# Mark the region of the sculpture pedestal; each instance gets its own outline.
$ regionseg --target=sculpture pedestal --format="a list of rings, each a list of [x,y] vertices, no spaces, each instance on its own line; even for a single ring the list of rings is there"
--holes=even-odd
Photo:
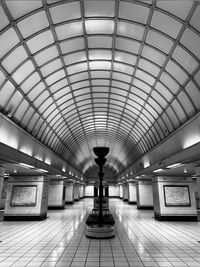
[[[89,214],[89,215],[86,221],[86,236],[92,238],[96,238],[98,239],[105,238],[103,239],[108,238],[114,237],[116,233],[115,230],[115,222],[113,217],[112,214],[107,214],[103,215],[103,221],[100,225],[99,220],[99,219],[97,214]]]

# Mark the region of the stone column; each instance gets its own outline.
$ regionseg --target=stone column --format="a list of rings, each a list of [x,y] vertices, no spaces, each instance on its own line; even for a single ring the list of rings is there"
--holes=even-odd
[[[128,202],[131,204],[135,204],[137,203],[136,190],[136,183],[134,182],[130,183],[128,185]]]
[[[42,220],[46,218],[47,214],[48,197],[48,193],[49,179],[44,176],[18,176],[14,177],[10,177],[8,181],[7,191],[6,198],[4,216],[4,220]]]
[[[124,201],[128,201],[128,185],[129,184],[125,183],[123,185],[123,199]]]
[[[147,179],[143,178],[145,179],[138,179],[136,185],[137,203],[137,208],[140,209],[153,209],[153,200],[152,185],[152,181],[151,179]]]
[[[65,197],[65,203],[73,203],[74,201],[74,186],[73,182],[66,182],[66,186]]]
[[[166,176],[158,176],[153,178],[153,186],[154,206],[154,210],[155,218],[159,220],[174,220],[193,221],[197,221],[197,213],[194,190],[193,181],[192,177]]]

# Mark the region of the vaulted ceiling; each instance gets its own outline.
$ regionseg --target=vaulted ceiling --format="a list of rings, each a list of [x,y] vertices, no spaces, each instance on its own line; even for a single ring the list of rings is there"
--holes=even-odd
[[[75,1],[40,0],[34,1],[2,1],[0,7],[0,107],[1,111],[29,133],[83,173],[88,175],[94,166],[93,146],[108,146],[110,151],[106,165],[116,176],[143,155],[148,152],[196,114],[200,108],[200,5],[198,1],[142,1],[122,0],[112,1],[108,0],[90,1],[83,0]]]

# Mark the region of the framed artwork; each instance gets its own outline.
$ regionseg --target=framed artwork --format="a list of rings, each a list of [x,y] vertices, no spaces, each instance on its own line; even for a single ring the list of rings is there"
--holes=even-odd
[[[37,194],[37,185],[13,185],[12,189],[11,202],[11,206],[15,207],[18,206],[36,206]]]
[[[177,186],[171,185],[165,185],[163,186],[164,192],[165,206],[168,207],[190,207],[191,205],[190,195],[189,190],[189,186],[185,185],[175,185]]]

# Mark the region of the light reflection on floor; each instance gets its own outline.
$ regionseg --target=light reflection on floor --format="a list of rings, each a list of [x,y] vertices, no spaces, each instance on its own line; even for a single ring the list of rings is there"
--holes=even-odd
[[[0,267],[15,266],[23,267],[28,266],[40,267],[38,266],[79,267],[135,267],[146,266],[150,267],[159,266],[178,266],[182,267],[187,266],[191,267],[196,266],[200,267],[200,244],[196,241],[200,241],[200,223],[194,222],[158,222],[153,217],[153,211],[147,211],[137,210],[135,205],[131,205],[118,199],[110,199],[110,208],[116,220],[116,224],[117,234],[113,239],[101,240],[90,239],[85,236],[85,220],[87,212],[92,209],[92,199],[85,199],[71,205],[67,205],[65,210],[52,211],[48,211],[48,217],[45,221],[35,222],[0,222],[0,229]]]

